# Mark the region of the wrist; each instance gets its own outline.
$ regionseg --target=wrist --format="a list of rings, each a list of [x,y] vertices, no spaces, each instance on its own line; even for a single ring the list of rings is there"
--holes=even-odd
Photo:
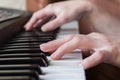
[[[91,1],[87,0],[82,0],[84,1],[78,0],[69,0],[73,2],[72,3],[76,5],[78,9],[78,12],[79,10],[81,14],[81,11],[85,12],[89,12],[93,10],[92,9],[93,5]],[[83,10],[81,10],[81,9],[82,9]]]
[[[93,9],[93,5],[92,1],[88,0],[67,0],[69,1],[65,1],[67,2],[71,5],[69,5],[71,8],[71,13],[73,9],[74,14],[75,13],[77,13],[81,15],[81,13],[91,12]],[[66,3],[66,5],[67,5],[67,4]]]

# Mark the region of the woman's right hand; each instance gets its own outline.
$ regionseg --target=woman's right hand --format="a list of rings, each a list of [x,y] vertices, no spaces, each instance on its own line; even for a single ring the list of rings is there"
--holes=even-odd
[[[40,44],[40,49],[45,52],[49,52],[53,53],[51,55],[51,59],[56,60],[57,60],[61,59],[64,54],[70,53],[72,51],[76,49],[82,50],[81,51],[83,55],[87,55],[89,57],[87,57],[78,63],[78,64],[83,65],[84,69],[87,69],[97,65],[101,63],[106,63],[111,64],[115,66],[120,67],[120,37],[118,36],[109,35],[98,33],[91,33],[87,35],[78,34],[65,36],[63,38],[59,38],[59,39],[48,42],[41,45]]]
[[[60,2],[56,3],[50,4],[41,10],[38,11],[34,13],[32,17],[29,22],[25,25],[25,29],[27,30],[31,30],[32,28],[36,27],[36,23],[37,24],[42,20],[47,17],[54,16],[55,16],[55,18],[47,23],[43,25],[41,29],[43,30],[41,31],[47,32],[45,31],[50,31],[58,27],[59,26],[60,26],[65,23],[69,22],[76,19],[80,18],[81,14],[85,12],[87,12],[91,10],[91,3],[87,0],[71,0],[69,1]]]

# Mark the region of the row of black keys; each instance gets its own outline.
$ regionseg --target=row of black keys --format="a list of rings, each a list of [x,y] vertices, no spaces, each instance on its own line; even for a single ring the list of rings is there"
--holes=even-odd
[[[0,80],[40,80],[39,75],[44,75],[44,71],[41,70],[40,67],[47,67],[49,65],[49,61],[47,59],[46,55],[49,55],[49,53],[45,53],[40,50],[39,45],[41,44],[52,40],[55,39],[56,35],[56,34],[58,30],[56,30],[53,32],[44,33],[40,31],[36,30],[32,30],[34,31],[27,32],[23,32],[15,37],[11,40],[7,42],[7,43],[0,47]]]
[[[57,29],[53,32],[48,32],[46,33],[36,30],[28,32],[24,32],[12,39],[11,41],[7,42],[7,44],[6,44],[0,48],[0,54],[4,54],[2,53],[6,54],[4,53],[10,53],[8,54],[13,53],[18,53],[16,54],[21,53],[35,53],[42,52],[39,47],[40,44],[50,41],[54,39],[55,39],[57,31],[59,30]],[[46,55],[49,55],[47,52]]]
[[[0,80],[40,80],[39,75],[44,75],[44,71],[43,73],[42,70],[41,71],[40,67],[47,67],[49,64],[49,62],[44,54],[40,53],[31,54],[29,53],[22,54],[22,53],[20,54],[6,54],[0,55]],[[9,77],[13,78],[12,79],[8,78],[10,79],[5,79]],[[20,77],[19,79],[17,78]]]

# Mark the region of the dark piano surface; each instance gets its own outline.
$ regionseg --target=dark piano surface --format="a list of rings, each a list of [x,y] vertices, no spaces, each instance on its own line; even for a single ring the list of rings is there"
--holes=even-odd
[[[0,46],[2,44],[13,36],[17,33],[20,32],[23,27],[24,24],[28,21],[31,16],[31,13],[29,12],[16,10],[3,8],[0,8],[0,12],[1,10],[0,15]],[[5,13],[6,13],[5,15],[1,15]],[[13,17],[8,17],[11,16]]]
[[[10,15],[13,15],[17,13],[19,15],[12,17],[10,17],[6,19],[3,18],[5,15],[0,19],[0,80],[40,80],[39,75],[43,75],[43,73],[40,67],[47,67],[49,64],[49,62],[46,56],[47,55],[49,55],[49,53],[42,52],[39,47],[40,44],[50,41],[54,39],[55,39],[58,29],[55,30],[50,32],[45,33],[43,32],[39,29],[34,29],[30,31],[25,31],[23,27],[24,27],[25,23],[30,19],[31,15],[31,13],[30,12],[15,10],[10,9],[0,8],[3,12],[5,11],[9,13],[14,13]],[[43,21],[42,24],[38,25],[40,26],[46,22],[47,20],[47,19]]]
[[[120,80],[120,68],[114,66],[109,64],[101,63],[103,64],[100,64],[90,69],[86,70],[86,77],[87,79],[85,80]]]

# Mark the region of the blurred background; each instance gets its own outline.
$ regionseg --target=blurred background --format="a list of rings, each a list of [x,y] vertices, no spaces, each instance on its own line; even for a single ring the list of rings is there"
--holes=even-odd
[[[0,0],[0,7],[13,8],[15,9],[26,10],[26,0]]]
[[[0,0],[0,7],[12,8],[21,10],[25,10],[32,11],[32,12],[42,8],[48,4],[51,3],[59,1],[64,1],[62,0]]]

